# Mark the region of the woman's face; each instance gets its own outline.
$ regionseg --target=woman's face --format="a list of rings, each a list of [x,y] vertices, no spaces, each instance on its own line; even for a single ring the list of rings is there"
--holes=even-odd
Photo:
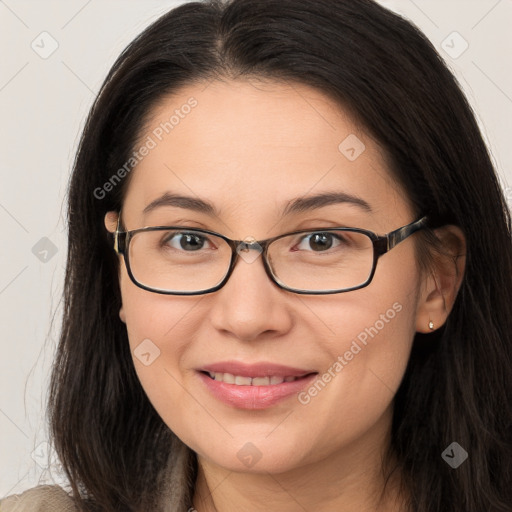
[[[135,369],[150,400],[166,424],[204,460],[231,470],[281,472],[365,447],[378,449],[387,437],[391,419],[392,401],[404,373],[416,328],[421,281],[412,236],[381,258],[370,286],[346,293],[323,295],[299,295],[279,288],[266,276],[261,257],[240,259],[224,288],[210,294],[191,296],[163,295],[146,291],[132,284],[122,261],[120,279],[123,305],[120,314],[127,328]],[[230,81],[188,86],[159,104],[139,140],[149,149],[132,172],[122,211],[123,226],[127,231],[146,226],[176,225],[213,230],[238,241],[250,237],[260,240],[296,230],[339,226],[363,228],[382,235],[415,220],[405,195],[391,175],[379,146],[338,105],[316,90],[303,85],[268,82]],[[342,193],[358,200],[335,202],[282,215],[288,204],[322,193]],[[162,202],[144,211],[150,204],[169,193],[210,202],[217,214]],[[218,375],[215,381],[204,372],[213,368],[217,373],[236,375],[238,384],[228,375]],[[111,215],[105,219],[111,231],[116,225]],[[173,241],[174,250],[183,250],[179,238]],[[302,250],[313,250],[306,243]]]

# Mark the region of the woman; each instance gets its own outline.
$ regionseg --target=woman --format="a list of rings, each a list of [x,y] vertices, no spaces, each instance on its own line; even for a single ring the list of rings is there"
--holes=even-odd
[[[74,167],[69,194],[69,247],[66,277],[64,326],[53,373],[49,407],[55,447],[70,480],[74,499],[56,487],[37,488],[1,502],[2,510],[54,510],[199,511],[415,511],[504,512],[511,509],[512,453],[511,360],[512,253],[509,212],[486,148],[468,103],[434,48],[413,25],[370,0],[235,0],[184,4],[161,17],[125,50],[110,72],[89,115]]]

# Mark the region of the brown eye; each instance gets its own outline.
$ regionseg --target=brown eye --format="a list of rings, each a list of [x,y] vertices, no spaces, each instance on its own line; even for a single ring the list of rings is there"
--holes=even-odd
[[[347,242],[345,238],[337,234],[326,232],[314,232],[303,237],[299,245],[297,246],[299,250],[318,252],[323,252],[332,248],[333,247],[337,247]]]

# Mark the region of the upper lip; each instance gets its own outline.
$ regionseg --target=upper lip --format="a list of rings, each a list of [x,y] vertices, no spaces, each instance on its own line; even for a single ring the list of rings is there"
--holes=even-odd
[[[313,373],[318,373],[310,369],[304,369],[298,368],[266,362],[261,362],[250,364],[234,361],[227,361],[209,364],[199,368],[199,371],[218,373],[228,373],[236,376],[251,377],[268,377],[272,376],[285,377],[289,376],[300,377]]]

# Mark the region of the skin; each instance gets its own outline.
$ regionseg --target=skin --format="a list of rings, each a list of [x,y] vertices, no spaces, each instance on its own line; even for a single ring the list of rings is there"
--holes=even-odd
[[[299,295],[280,289],[267,278],[260,257],[250,264],[241,259],[224,288],[202,296],[165,296],[140,289],[131,282],[121,258],[120,281],[123,304],[119,317],[125,321],[132,351],[145,339],[150,339],[162,352],[149,367],[134,357],[134,365],[148,397],[168,427],[198,454],[199,468],[194,504],[197,511],[263,511],[269,505],[282,512],[399,510],[398,477],[392,479],[379,505],[383,482],[381,459],[389,444],[393,398],[404,374],[415,332],[427,332],[430,319],[437,329],[444,323],[453,304],[464,268],[464,258],[439,260],[430,272],[421,272],[415,256],[413,235],[380,259],[374,279],[368,287],[347,293],[328,295]],[[317,90],[304,85],[252,80],[189,85],[158,103],[140,141],[193,95],[199,103],[133,170],[121,212],[125,229],[174,224],[213,230],[240,241],[250,235],[258,240],[299,229],[345,226],[364,228],[382,235],[416,220],[404,193],[390,174],[383,151],[341,107]],[[208,363],[230,360],[249,362],[268,361],[318,371],[321,376],[350,347],[353,340],[397,303],[401,309],[306,406],[294,396],[264,410],[252,411],[231,407],[214,398],[199,379],[196,369]],[[279,214],[290,199],[325,191],[343,191],[368,201],[373,212],[348,204],[331,205],[280,220]],[[210,200],[220,211],[218,218],[176,207],[162,207],[144,215],[143,208],[167,191]],[[365,144],[365,151],[354,161],[349,161],[337,147],[351,133]],[[463,234],[449,226],[438,233],[446,240],[446,250],[454,255],[463,253]],[[262,456],[252,467],[246,467],[236,455],[250,441]],[[108,229],[114,232],[118,214],[110,211],[104,219]]]

